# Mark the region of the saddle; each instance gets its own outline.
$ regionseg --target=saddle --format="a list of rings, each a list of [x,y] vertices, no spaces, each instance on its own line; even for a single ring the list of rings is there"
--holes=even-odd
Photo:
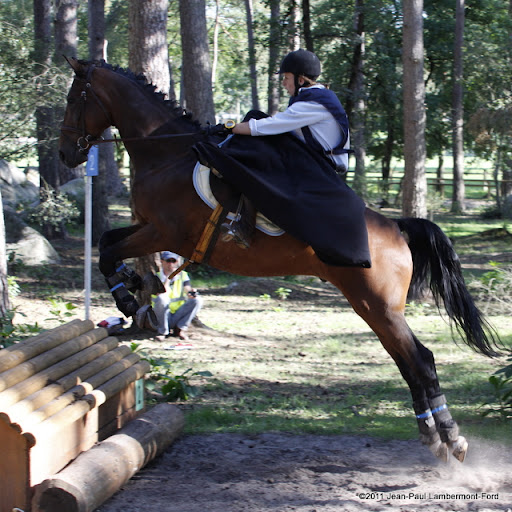
[[[227,219],[232,220],[236,217],[236,212],[240,199],[240,194],[237,190],[224,180],[216,175],[211,169],[198,162],[193,171],[193,183],[196,191],[199,196],[210,208],[215,209],[218,204],[229,210]],[[281,236],[285,231],[273,223],[266,217],[258,211],[256,218],[256,228],[270,236]]]

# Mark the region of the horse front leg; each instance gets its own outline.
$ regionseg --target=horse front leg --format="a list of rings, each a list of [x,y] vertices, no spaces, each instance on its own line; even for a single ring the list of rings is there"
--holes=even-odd
[[[102,236],[99,243],[99,267],[115,300],[117,308],[127,317],[134,317],[137,325],[142,328],[149,328],[156,331],[156,318],[150,304],[141,307],[133,294],[138,290],[144,289],[153,295],[165,291],[161,282],[152,272],[143,279],[122,261],[126,258],[140,256],[153,252],[157,252],[157,249],[152,250],[148,239],[155,240],[154,236],[148,237],[147,232],[152,230],[137,224],[132,226],[107,231]]]
[[[134,270],[129,267],[120,259],[112,259],[109,249],[116,244],[137,232],[142,227],[138,224],[130,226],[111,230],[102,234],[99,243],[99,249],[100,257],[99,266],[100,270],[107,280],[107,284],[112,287],[122,282],[129,292],[134,293],[138,290],[142,289],[143,285],[142,279]],[[115,276],[115,279],[109,279]]]

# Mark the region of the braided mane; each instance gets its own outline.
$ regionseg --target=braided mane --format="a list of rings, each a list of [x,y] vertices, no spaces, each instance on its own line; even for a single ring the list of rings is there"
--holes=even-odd
[[[83,65],[88,67],[91,65],[101,68],[107,69],[127,78],[148,92],[166,107],[172,116],[174,118],[190,122],[195,128],[199,128],[199,123],[193,119],[192,114],[188,112],[180,106],[176,100],[170,99],[166,99],[166,95],[160,91],[157,90],[157,86],[148,81],[148,79],[142,74],[136,74],[128,68],[123,68],[119,66],[114,66],[103,60],[92,60],[94,61],[79,60],[78,62]]]

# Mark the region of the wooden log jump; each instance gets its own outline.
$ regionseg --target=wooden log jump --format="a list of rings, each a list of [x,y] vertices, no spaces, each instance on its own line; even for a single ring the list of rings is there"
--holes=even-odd
[[[138,419],[132,421],[117,433],[83,453],[67,467],[57,474],[36,486],[32,509],[42,512],[92,512],[117,491],[138,471],[156,456],[162,453],[176,438],[183,427],[184,421],[183,413],[176,407],[170,404],[159,404]]]
[[[15,507],[27,512],[45,510],[38,501],[32,499],[38,486],[43,480],[52,478],[79,455],[110,436],[144,413],[144,393],[143,378],[150,368],[149,363],[110,336],[105,328],[96,328],[91,320],[75,320],[0,351],[0,466],[0,512],[11,512]],[[183,420],[175,407],[166,419],[168,433],[162,437],[157,428],[152,428],[153,435],[158,438],[162,449],[174,439],[182,429]],[[48,501],[48,493],[40,492],[41,499]],[[49,492],[55,495],[55,478]],[[68,511],[62,503],[60,507],[51,510]],[[108,468],[109,461],[104,459],[100,462]],[[132,467],[141,468],[146,460]],[[109,490],[116,486],[118,482],[112,481]],[[144,439],[139,443],[144,447]]]

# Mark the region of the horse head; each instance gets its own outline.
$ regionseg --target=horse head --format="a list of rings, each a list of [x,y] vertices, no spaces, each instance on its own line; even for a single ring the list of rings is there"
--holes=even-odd
[[[101,138],[101,134],[113,123],[110,113],[94,89],[92,81],[94,71],[97,67],[97,63],[81,61],[73,58],[65,58],[74,71],[75,77],[67,97],[67,104],[61,129],[59,144],[59,155],[63,163],[69,167],[74,167],[86,161],[88,152],[92,142]]]

